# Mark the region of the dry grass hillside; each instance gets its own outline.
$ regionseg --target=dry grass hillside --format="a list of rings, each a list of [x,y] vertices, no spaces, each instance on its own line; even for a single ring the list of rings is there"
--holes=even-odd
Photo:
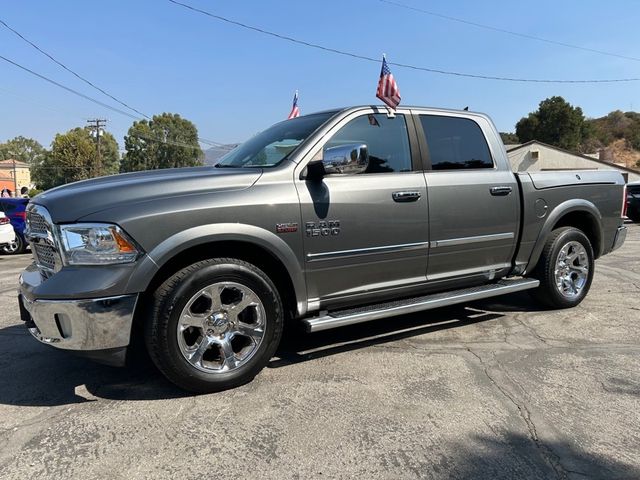
[[[623,138],[614,140],[614,141],[602,150],[600,158],[604,160],[631,168],[637,169],[640,161],[640,151],[633,149],[629,142],[626,139]]]

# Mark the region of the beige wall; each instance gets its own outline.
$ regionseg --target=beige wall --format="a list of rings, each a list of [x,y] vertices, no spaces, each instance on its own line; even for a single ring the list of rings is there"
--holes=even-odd
[[[508,153],[513,172],[535,171],[561,169],[599,170],[617,170],[624,174],[628,174],[628,182],[640,181],[640,175],[617,169],[613,166],[604,165],[598,162],[586,159],[579,156],[549,148],[542,145],[534,144],[533,145],[518,149]],[[538,150],[538,160],[534,159],[531,152]]]
[[[22,186],[30,187],[31,185],[30,169],[22,167],[16,167],[15,171],[17,179],[17,186],[18,192]],[[9,177],[14,178],[14,170],[12,166],[8,168],[3,165],[0,169],[0,177]]]

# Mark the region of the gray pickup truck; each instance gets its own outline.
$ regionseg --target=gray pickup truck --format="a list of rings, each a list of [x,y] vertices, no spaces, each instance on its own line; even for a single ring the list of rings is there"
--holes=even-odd
[[[298,323],[311,332],[399,315],[529,289],[539,301],[555,309],[578,305],[588,292],[594,273],[594,260],[621,246],[627,233],[621,218],[624,199],[624,179],[615,171],[513,173],[497,130],[486,115],[471,112],[407,107],[393,113],[381,107],[363,106],[315,113],[273,125],[230,152],[214,167],[151,171],[112,176],[74,183],[39,194],[28,207],[27,227],[35,261],[21,274],[19,300],[22,318],[35,338],[51,346],[75,351],[105,362],[123,366],[132,341],[142,338],[152,359],[165,376],[182,388],[202,393],[230,388],[251,380],[276,352],[286,322]]]

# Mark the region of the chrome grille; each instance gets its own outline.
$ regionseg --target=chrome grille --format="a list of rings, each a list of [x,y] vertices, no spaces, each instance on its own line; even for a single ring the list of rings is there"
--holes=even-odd
[[[29,227],[30,233],[34,234],[47,235],[49,231],[48,221],[41,215],[33,211],[27,211],[27,222]]]
[[[37,265],[47,269],[54,270],[55,268],[55,250],[52,246],[44,244],[39,244],[33,243],[32,245],[33,255]]]
[[[55,239],[53,233],[53,225],[49,214],[45,207],[35,204],[28,204],[26,216],[27,224],[26,233],[30,242],[33,257],[42,274],[48,277],[61,268],[62,264],[55,243]]]

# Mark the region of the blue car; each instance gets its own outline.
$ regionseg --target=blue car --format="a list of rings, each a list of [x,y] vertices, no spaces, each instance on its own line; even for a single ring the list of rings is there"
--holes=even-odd
[[[24,253],[28,244],[24,234],[26,215],[26,209],[29,199],[23,198],[0,198],[0,208],[10,220],[15,232],[16,236],[15,242],[5,246],[0,249],[1,252],[7,254],[15,254]]]

